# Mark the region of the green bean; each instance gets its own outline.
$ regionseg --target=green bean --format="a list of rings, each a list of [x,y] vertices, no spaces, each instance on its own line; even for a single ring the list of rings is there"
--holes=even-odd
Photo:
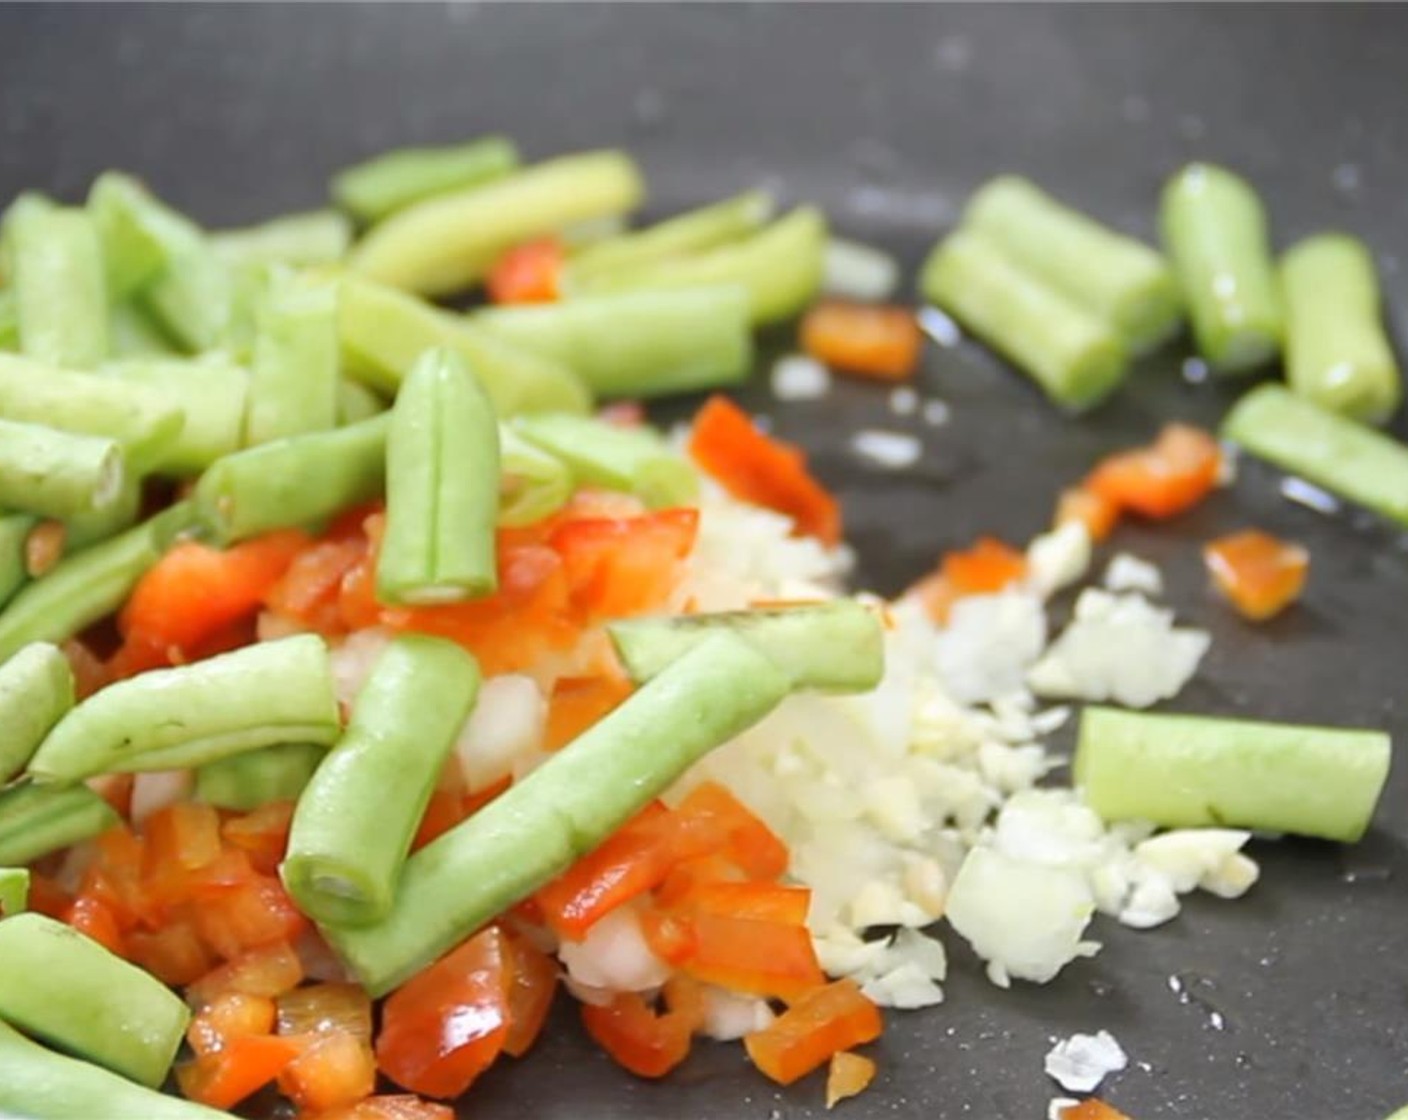
[[[369,225],[413,204],[435,196],[484,185],[507,176],[519,167],[519,155],[510,140],[493,135],[454,145],[393,150],[343,170],[332,179],[329,192],[337,205]]]
[[[120,359],[169,357],[177,353],[170,342],[143,307],[131,300],[111,304],[109,318],[110,348],[113,358]]]
[[[28,580],[26,544],[29,534],[39,521],[31,515],[5,512],[0,514],[0,607],[4,606]]]
[[[153,1089],[161,1085],[169,1071],[191,1016],[182,999],[149,973],[123,959],[72,927],[38,913],[26,913],[0,922],[0,958],[7,966],[0,970],[0,1018],[34,1036]]]
[[[964,214],[965,224],[991,238],[1015,264],[1113,325],[1132,353],[1148,352],[1169,339],[1179,328],[1182,311],[1178,282],[1164,256],[1136,239],[1120,234],[1053,199],[1028,180],[1007,174],[990,181],[972,198]]]
[[[459,357],[447,350],[429,350],[404,382],[392,410],[386,453],[386,522],[376,567],[377,598],[384,603],[429,604],[461,601],[492,594],[497,586],[495,536],[500,484],[498,425],[487,395]]]
[[[1368,423],[1383,423],[1398,409],[1403,397],[1402,378],[1380,316],[1380,294],[1373,260],[1365,244],[1346,234],[1322,234],[1299,242],[1284,255],[1279,273],[1286,315],[1286,377],[1293,391],[1325,408]]]
[[[373,228],[354,249],[348,262],[351,270],[365,278],[433,297],[465,290],[481,279],[503,251],[530,239],[594,217],[627,212],[639,205],[644,189],[638,169],[627,155],[612,150],[570,155],[530,167],[495,182],[433,197],[407,207]]]
[[[256,314],[256,330],[245,427],[245,442],[250,445],[330,429],[336,425],[339,362],[335,288],[327,285],[315,285],[297,279],[270,284]]]
[[[71,710],[50,733],[28,764],[29,775],[42,782],[74,782],[98,774],[187,768],[281,743],[331,744],[341,731],[327,650],[320,637],[306,634],[257,644],[178,668],[154,671],[109,685]]]
[[[768,659],[726,632],[688,652],[599,722],[475,814],[411,856],[405,864],[394,907],[385,921],[370,927],[324,927],[325,935],[373,995],[385,994],[509,906],[534,891],[602,841],[699,758],[757,722],[784,698],[788,683]]]
[[[1272,361],[1282,345],[1283,313],[1270,251],[1264,210],[1251,185],[1228,170],[1208,164],[1191,164],[1173,177],[1163,189],[1160,218],[1163,240],[1179,276],[1199,352],[1214,371],[1231,374],[1249,371]]]
[[[361,280],[345,279],[339,285],[339,332],[347,374],[385,395],[394,396],[401,382],[425,350],[438,347],[455,351],[474,370],[501,416],[540,411],[589,412],[591,405],[590,393],[569,367],[504,341],[488,331],[438,309],[413,296]]]
[[[18,350],[20,345],[19,334],[18,303],[13,288],[0,288],[0,352],[13,352]]]
[[[249,376],[245,370],[217,352],[198,359],[164,358],[133,359],[109,364],[99,372],[129,384],[145,387],[182,416],[180,431],[154,466],[161,473],[183,476],[198,474],[222,457],[233,453],[242,447],[244,420],[249,389]]]
[[[274,529],[295,526],[317,527],[344,510],[379,496],[384,489],[386,440],[390,414],[386,413],[347,427],[283,439],[218,459],[201,477],[192,496],[200,523],[224,546]]]
[[[13,230],[14,287],[17,299],[21,352],[41,361],[65,367],[84,368],[100,363],[108,354],[108,307],[101,249],[95,226],[82,210],[57,209],[27,212]]]
[[[1408,525],[1408,445],[1321,408],[1278,385],[1265,384],[1244,395],[1224,418],[1222,435],[1259,457],[1404,525]]]
[[[884,635],[876,612],[850,598],[789,607],[658,618],[625,619],[608,625],[608,632],[618,656],[632,679],[638,683],[651,679],[684,654],[720,631],[726,631],[746,640],[788,677],[792,688],[832,693],[866,692],[878,686],[884,671]]]
[[[193,509],[183,501],[116,537],[65,557],[49,574],[24,586],[0,614],[0,663],[26,645],[35,641],[61,642],[110,614],[124,603],[142,575],[158,560],[175,536],[187,530],[193,522]]]
[[[247,812],[273,801],[294,800],[303,791],[326,753],[325,748],[316,744],[286,743],[221,759],[202,765],[196,770],[194,790],[196,800],[227,810]]]
[[[785,319],[798,313],[818,294],[823,279],[827,229],[826,217],[815,207],[800,207],[750,237],[690,256],[663,260],[637,267],[616,269],[581,284],[583,293],[729,285],[739,285],[748,290],[751,321],[757,326]]]
[[[140,473],[159,460],[176,441],[182,426],[181,413],[153,389],[61,369],[14,355],[0,354],[0,418],[115,440],[122,445],[133,472]]]
[[[32,1120],[169,1120],[229,1120],[229,1113],[216,1111],[173,1095],[152,1091],[94,1065],[48,1050],[0,1022],[0,1114]]]
[[[64,520],[63,552],[67,554],[101,543],[133,527],[140,520],[144,494],[141,482],[129,474],[116,499],[108,507],[79,514]]]
[[[568,465],[579,485],[595,486],[635,494],[652,508],[686,505],[698,499],[699,479],[693,467],[680,455],[673,451],[658,434],[647,428],[627,429],[590,418],[544,414],[517,418],[512,425],[521,436]]]
[[[591,296],[550,304],[489,309],[477,313],[469,320],[510,343],[571,367],[594,393],[605,396],[650,397],[741,383],[751,369],[753,354],[748,291],[737,285]]]
[[[715,203],[688,211],[641,230],[634,231],[593,244],[572,257],[567,270],[567,285],[589,282],[591,278],[619,269],[635,268],[705,251],[755,234],[773,218],[776,208],[775,200],[763,191],[749,191]]]
[[[0,917],[12,916],[26,910],[30,886],[30,871],[25,868],[0,868]]]
[[[37,191],[24,191],[15,197],[0,217],[0,278],[12,285],[14,280],[14,245],[16,228],[23,223],[30,214],[47,212],[59,209],[59,203]]]
[[[1109,325],[1014,264],[991,239],[977,232],[959,229],[937,245],[923,266],[920,278],[921,292],[1030,376],[1054,403],[1074,412],[1092,407],[1107,397],[1125,377],[1127,366],[1125,349]]]
[[[342,425],[349,425],[377,416],[386,410],[387,406],[385,402],[377,393],[358,382],[346,377],[340,377],[337,386],[337,424]]]
[[[0,790],[0,865],[22,865],[91,838],[120,822],[120,816],[103,798],[84,785],[66,786],[46,786],[25,781]]]
[[[109,171],[99,176],[91,186],[86,205],[99,235],[110,297],[117,302],[134,295],[156,279],[167,263],[173,247],[200,234],[189,221],[154,198],[139,181],[121,172]]]
[[[67,658],[57,647],[49,643],[37,642],[23,648],[0,666],[0,785],[9,780],[22,770],[53,726],[74,705],[75,689],[73,674]]]
[[[536,523],[556,512],[570,499],[573,488],[573,474],[564,462],[524,439],[511,427],[501,423],[499,427],[500,459],[500,476],[498,524],[505,527],[519,527]],[[0,533],[4,522],[0,521]]]
[[[321,764],[295,810],[281,877],[302,911],[320,923],[337,926],[373,924],[384,919],[392,909],[398,881],[412,841],[450,751],[475,702],[480,678],[473,658],[453,642],[429,636],[400,635],[388,645],[356,699],[346,733]]]
[[[1382,731],[1285,725],[1231,719],[1130,712],[1089,706],[1082,713],[1073,775],[1090,806],[1106,820],[1137,819],[1172,828],[1241,827],[1354,842],[1367,830],[1390,767],[1390,738]]]
[[[39,425],[0,420],[0,506],[55,518],[62,518],[112,505],[121,493],[127,468],[121,447],[112,440],[67,432]]]
[[[346,256],[352,242],[352,228],[346,217],[332,209],[285,215],[249,228],[214,232],[209,235],[210,244],[218,256],[230,264],[260,263],[307,267],[335,264]]]

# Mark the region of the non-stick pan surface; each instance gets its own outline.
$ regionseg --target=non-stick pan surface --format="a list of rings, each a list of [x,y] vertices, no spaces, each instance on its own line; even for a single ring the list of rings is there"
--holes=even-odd
[[[1167,172],[1194,155],[1233,164],[1264,190],[1279,243],[1326,226],[1362,233],[1380,252],[1390,304],[1408,304],[1398,255],[1408,253],[1408,125],[1402,61],[1408,10],[1391,7],[456,6],[127,6],[0,8],[0,197],[32,185],[77,199],[99,169],[124,166],[209,223],[233,223],[319,203],[330,170],[383,147],[507,130],[534,156],[598,145],[627,144],[646,165],[655,213],[757,184],[826,205],[841,230],[889,245],[913,264],[981,180],[1016,169],[1116,225],[1149,236],[1157,186]],[[1109,1028],[1134,1063],[1106,1093],[1139,1120],[1374,1120],[1408,1098],[1408,807],[1408,552],[1392,532],[1351,517],[1326,518],[1282,499],[1274,472],[1246,462],[1235,487],[1171,528],[1122,530],[1116,542],[1163,563],[1181,616],[1214,632],[1213,651],[1177,709],[1385,727],[1404,742],[1373,833],[1354,849],[1291,841],[1256,845],[1265,878],[1243,902],[1192,898],[1176,922],[1147,934],[1096,922],[1105,950],[1044,987],[991,988],[955,937],[947,1004],[894,1019],[878,1050],[879,1084],[838,1116],[1040,1118],[1054,1089],[1040,1068],[1053,1036]],[[929,353],[921,387],[951,404],[952,422],[939,429],[889,415],[882,391],[844,385],[825,401],[777,408],[760,382],[745,398],[813,452],[819,472],[841,492],[865,583],[892,592],[925,570],[940,551],[988,531],[1020,541],[1043,526],[1056,489],[1108,448],[1144,439],[1171,416],[1212,425],[1241,386],[1189,385],[1175,353],[1145,363],[1116,403],[1080,423],[1057,417],[1018,376],[968,345]],[[559,1007],[559,1022],[529,1059],[493,1069],[463,1108],[473,1118],[821,1116],[818,1079],[779,1092],[747,1068],[739,1047],[706,1047],[664,1085],[640,1082],[612,1067]],[[1314,555],[1306,603],[1270,626],[1245,627],[1207,595],[1196,546],[1213,533],[1252,524],[1302,540]],[[918,431],[927,444],[922,465],[901,475],[869,471],[848,453],[847,435],[860,425]]]

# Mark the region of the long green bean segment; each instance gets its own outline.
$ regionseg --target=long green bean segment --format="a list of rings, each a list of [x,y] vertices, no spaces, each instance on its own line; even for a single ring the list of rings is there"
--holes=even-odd
[[[1070,411],[1082,411],[1101,402],[1120,384],[1127,371],[1127,351],[1109,324],[1011,261],[998,245],[981,233],[960,229],[938,245],[924,264],[920,278],[921,292],[1029,375],[1053,402]]]
[[[703,755],[753,725],[781,701],[788,692],[787,678],[742,639],[723,633],[689,651],[593,727],[472,816],[408,858],[394,906],[386,920],[369,928],[325,927],[324,933],[374,996],[385,994],[503,910],[566,869],[575,859],[595,847]]]
[[[229,1120],[229,1115],[172,1095],[148,1089],[100,1067],[47,1049],[0,1021],[0,1114],[32,1120],[189,1120]]]
[[[1206,164],[1192,164],[1170,179],[1162,194],[1160,218],[1163,241],[1178,273],[1199,352],[1214,371],[1231,374],[1249,371],[1272,361],[1280,349],[1283,329],[1282,307],[1269,246],[1266,218],[1259,198],[1245,180],[1222,168]]]
[[[349,260],[351,270],[366,278],[431,296],[447,295],[468,288],[481,279],[503,251],[532,238],[596,217],[629,212],[640,203],[645,188],[636,165],[626,154],[615,151],[598,151],[566,156],[531,167],[494,182],[429,198],[403,209],[376,226],[358,243]]]
[[[142,575],[159,559],[172,540],[194,524],[193,507],[183,501],[118,536],[65,557],[50,573],[24,586],[0,613],[0,663],[9,658],[24,646],[35,641],[61,642],[117,610],[126,600]]]
[[[0,917],[12,916],[26,910],[30,885],[30,871],[25,868],[0,868]]]
[[[652,430],[623,428],[590,418],[544,414],[517,418],[512,426],[520,435],[568,465],[578,483],[632,493],[653,508],[684,505],[697,499],[700,481],[693,467]]]
[[[120,443],[133,470],[139,474],[160,461],[178,439],[184,420],[180,411],[152,388],[65,370],[14,355],[0,354],[0,418],[23,423],[38,424],[79,434],[107,437]]]
[[[1002,176],[989,182],[972,198],[964,214],[965,224],[991,238],[1015,264],[1114,325],[1131,352],[1140,353],[1153,349],[1177,331],[1182,315],[1181,296],[1173,271],[1160,253],[1132,237],[1124,236],[1050,197],[1029,181],[1016,176]]]
[[[0,785],[8,781],[23,769],[48,733],[58,721],[74,705],[75,687],[72,670],[64,654],[53,644],[38,642],[25,647],[0,666]]]
[[[295,800],[303,790],[327,752],[325,748],[316,744],[286,743],[224,758],[200,766],[195,773],[194,795],[197,800],[225,810],[248,812],[272,801]]]
[[[500,471],[498,524],[507,527],[518,527],[538,522],[560,509],[570,499],[573,488],[573,475],[566,463],[526,440],[511,427],[501,423],[499,427]],[[0,521],[0,533],[4,522]]]
[[[143,495],[142,482],[129,473],[117,498],[108,507],[79,514],[64,520],[64,553],[71,553],[105,541],[134,526],[140,518]]]
[[[400,875],[416,831],[453,744],[475,702],[480,678],[473,658],[453,642],[429,636],[400,635],[388,645],[356,699],[346,733],[321,764],[295,810],[281,877],[302,910],[321,924],[366,926],[383,920],[391,912]]]
[[[27,211],[14,225],[12,249],[21,351],[38,360],[65,367],[86,368],[106,359],[109,350],[107,289],[99,235],[89,216],[83,210],[59,208]]]
[[[347,427],[274,441],[218,460],[201,477],[192,496],[200,523],[224,546],[274,529],[295,526],[318,526],[345,509],[381,495],[384,485],[386,440],[390,414],[383,414]]]
[[[245,442],[251,446],[277,439],[330,429],[336,425],[339,358],[335,286],[290,279],[270,284],[256,314],[256,327],[245,428]]]
[[[144,969],[129,963],[71,926],[36,913],[27,913],[0,921],[0,1004],[0,1018],[42,1040],[154,1089],[162,1085],[183,1038],[191,1014],[182,999]]]
[[[0,865],[22,865],[95,836],[121,821],[116,811],[100,796],[84,785],[64,786],[47,786],[24,782],[0,790]]]
[[[26,543],[30,532],[39,521],[29,514],[0,513],[0,607],[4,606],[27,581]]]
[[[501,136],[487,136],[459,144],[434,147],[407,148],[390,151],[341,171],[331,180],[330,193],[335,203],[364,223],[373,223],[410,205],[438,195],[483,185],[507,176],[519,167],[518,153],[512,142]]]
[[[571,367],[594,393],[604,396],[650,397],[741,383],[752,367],[753,349],[748,291],[739,285],[718,286],[585,297],[551,304],[489,309],[476,313],[470,320],[508,342]]]
[[[1285,253],[1279,270],[1286,313],[1285,373],[1292,390],[1325,408],[1368,423],[1383,423],[1398,409],[1403,397],[1402,378],[1380,315],[1380,293],[1373,260],[1365,244],[1346,234],[1321,234],[1300,242]]]
[[[163,402],[179,411],[182,418],[181,428],[154,466],[161,473],[183,476],[199,474],[220,458],[241,449],[250,378],[246,370],[216,352],[198,359],[166,358],[131,359],[106,365],[100,372],[124,382],[144,387],[158,395]]]
[[[806,306],[819,292],[823,278],[827,228],[826,219],[820,210],[804,205],[751,236],[695,255],[658,260],[638,267],[614,269],[580,284],[583,293],[735,285],[748,290],[751,323],[761,325],[789,318]]]
[[[11,201],[0,216],[0,280],[13,285],[15,268],[14,260],[15,252],[16,229],[33,213],[52,211],[59,208],[59,204],[47,196],[37,191],[23,191]]]
[[[588,283],[593,277],[621,269],[637,268],[673,258],[701,252],[755,234],[772,219],[776,210],[775,200],[763,191],[749,191],[724,200],[677,215],[649,227],[596,243],[574,255],[567,268],[566,287]]]
[[[423,356],[404,383],[394,405],[387,440],[386,522],[376,567],[377,598],[384,603],[429,604],[461,601],[491,594],[497,587],[495,536],[500,487],[499,429],[489,399],[463,361],[450,351],[432,349]]]
[[[1089,706],[1082,714],[1073,776],[1093,809],[1107,820],[1138,819],[1169,827],[1238,827],[1299,834],[1353,843],[1366,832],[1390,767],[1390,739],[1385,732],[1264,723],[1231,719],[1139,713]]]
[[[115,302],[137,293],[157,277],[166,265],[173,246],[198,233],[185,218],[154,198],[138,180],[122,172],[108,171],[100,175],[91,186],[86,205],[99,234],[110,296]]]
[[[1404,525],[1408,525],[1408,446],[1337,414],[1329,412],[1277,385],[1266,384],[1243,396],[1224,419],[1221,434],[1257,456]]]
[[[97,774],[175,769],[197,766],[222,758],[282,743],[331,744],[341,732],[327,649],[319,636],[300,635],[246,647],[182,667],[149,672],[108,686],[73,708],[53,729],[28,764],[29,776],[41,782],[75,782]]]
[[[660,618],[629,619],[610,624],[607,629],[619,658],[634,682],[651,680],[681,656],[719,632],[728,632],[746,640],[788,677],[792,688],[832,693],[866,692],[877,686],[884,672],[884,643],[882,626],[875,612],[852,599],[789,607]]]
[[[485,329],[436,308],[411,295],[362,280],[344,279],[339,285],[339,333],[347,374],[385,395],[393,396],[422,353],[431,348],[449,349],[460,355],[474,371],[502,417],[524,412],[553,411],[584,413],[591,409],[591,394],[569,366],[507,342]]]
[[[0,288],[0,351],[14,352],[19,349],[18,303],[13,288]]]
[[[339,425],[353,424],[376,416],[387,410],[387,404],[377,393],[359,382],[346,377],[340,377],[337,386],[337,421]]]
[[[294,267],[310,267],[334,264],[346,257],[352,241],[352,226],[345,216],[331,209],[284,215],[252,227],[210,233],[210,242],[217,255],[230,264],[282,264]]]
[[[147,311],[132,299],[111,304],[109,318],[110,351],[113,359],[172,357],[177,353],[176,348]]]
[[[0,506],[54,518],[63,518],[108,507],[119,498],[128,471],[120,445],[109,439],[66,432],[40,425],[0,420]]]

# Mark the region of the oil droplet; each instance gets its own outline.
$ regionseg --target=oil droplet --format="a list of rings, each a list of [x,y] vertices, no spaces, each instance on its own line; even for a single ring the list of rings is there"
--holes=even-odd
[[[1110,995],[1114,990],[1113,986],[1107,982],[1099,980],[1089,980],[1088,987],[1092,994],[1098,997],[1104,997]]]
[[[1290,501],[1325,515],[1333,515],[1339,512],[1341,507],[1337,498],[1328,492],[1303,479],[1290,475],[1280,482],[1280,490],[1283,497]]]
[[[1365,866],[1356,868],[1349,868],[1342,872],[1341,880],[1347,884],[1374,883],[1388,882],[1392,877],[1391,868],[1378,866]]]
[[[951,348],[957,345],[961,339],[961,332],[956,322],[935,306],[927,305],[920,310],[917,317],[921,329],[938,345],[945,348]]]
[[[1189,384],[1201,384],[1206,382],[1210,375],[1210,370],[1206,362],[1196,357],[1190,357],[1183,362],[1181,369],[1182,378]]]

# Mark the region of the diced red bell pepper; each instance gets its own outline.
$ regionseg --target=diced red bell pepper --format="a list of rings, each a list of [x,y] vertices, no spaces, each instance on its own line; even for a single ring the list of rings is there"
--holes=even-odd
[[[521,937],[510,937],[513,976],[509,990],[509,1028],[503,1043],[503,1051],[516,1058],[524,1055],[537,1039],[545,1022],[557,990],[558,982],[558,969],[554,958],[534,947]]]
[[[376,1078],[376,1061],[367,1040],[348,1033],[330,1032],[300,1040],[306,1048],[281,1070],[278,1077],[279,1089],[304,1112],[316,1114],[352,1104],[368,1096],[374,1091]]]
[[[1240,614],[1253,621],[1265,620],[1281,612],[1298,598],[1303,590],[1309,570],[1309,552],[1303,547],[1257,530],[1246,530],[1214,540],[1203,548],[1204,560],[1215,586]]]
[[[230,817],[221,824],[221,835],[225,844],[245,854],[253,870],[263,875],[274,875],[285,854],[295,803],[289,799],[267,803],[245,814]]]
[[[490,300],[496,304],[552,303],[559,298],[561,275],[566,262],[566,250],[557,237],[546,237],[524,243],[506,251],[493,265],[486,279],[486,287]]]
[[[295,1036],[343,1032],[366,1041],[370,1041],[372,1030],[372,1008],[370,996],[360,985],[346,982],[325,982],[295,989],[279,997],[277,1003],[277,1030],[280,1035]]]
[[[878,1038],[883,1026],[879,1009],[864,996],[853,980],[841,979],[809,992],[763,1030],[748,1034],[743,1041],[753,1063],[768,1077],[781,1084],[790,1084],[825,1063],[835,1054]]]
[[[122,930],[114,913],[103,901],[93,896],[80,894],[68,908],[62,920],[72,928],[84,934],[117,955],[125,955],[125,944]]]
[[[293,947],[285,943],[277,943],[252,950],[211,971],[190,985],[186,993],[187,999],[194,1007],[202,1007],[219,995],[232,992],[277,998],[297,987],[305,977],[301,961]]]
[[[649,1007],[637,992],[620,992],[606,1005],[582,1004],[581,1009],[582,1020],[589,1034],[621,1066],[640,1077],[660,1078],[681,1063],[689,1054],[692,1035],[698,1024],[693,1008],[670,1007],[667,994],[667,1011],[660,1013]]]
[[[777,879],[786,872],[790,858],[786,845],[763,821],[723,786],[715,782],[704,782],[690,792],[678,806],[676,811],[681,817],[720,831],[724,839],[721,851],[750,878]]]
[[[566,522],[552,532],[548,543],[562,557],[573,604],[590,619],[617,618],[659,608],[682,577],[684,561],[693,547],[698,527],[698,509],[679,507],[628,518],[579,519]]]
[[[1117,525],[1120,514],[1119,505],[1094,490],[1084,486],[1065,489],[1059,496],[1054,520],[1056,527],[1075,521],[1085,526],[1092,541],[1098,542],[1106,539]]]
[[[1151,519],[1165,519],[1185,511],[1204,499],[1216,486],[1221,464],[1221,454],[1217,442],[1205,431],[1182,424],[1168,424],[1160,433],[1153,445],[1111,455],[1100,463],[1084,485],[1123,511],[1127,510]]]
[[[876,1072],[876,1063],[869,1058],[846,1051],[840,1051],[832,1056],[828,1071],[826,1091],[826,1106],[829,1110],[842,1100],[850,1098],[864,1091],[874,1079]]]
[[[804,926],[695,912],[682,917],[693,938],[693,949],[678,965],[687,976],[734,991],[793,1000],[825,983],[825,976],[818,964],[809,931]]]
[[[396,1094],[369,1097],[350,1105],[320,1114],[316,1120],[454,1120],[454,1111],[447,1105],[423,1100],[413,1095]]]
[[[799,332],[802,349],[816,359],[836,369],[874,379],[889,382],[902,381],[912,376],[918,363],[923,337],[913,311],[904,307],[866,305],[832,300],[819,303],[805,314]]]
[[[309,926],[308,920],[297,908],[278,879],[252,872],[249,878],[236,886],[212,892],[201,900],[195,909],[196,925],[204,940],[221,956],[229,961],[248,951],[272,944],[294,942]]]
[[[154,931],[134,930],[126,935],[126,947],[129,958],[168,985],[181,986],[191,984],[210,973],[219,961],[200,936],[193,920],[169,919]]]
[[[229,991],[218,996],[193,1016],[187,1030],[187,1041],[198,1056],[220,1051],[236,1038],[272,1034],[275,1024],[276,1006],[271,998]]]
[[[570,742],[613,710],[632,693],[632,684],[623,674],[561,678],[555,683],[549,702],[545,745],[548,750],[555,751]]]
[[[265,1035],[239,1037],[231,1040],[220,1050],[200,1056],[176,1067],[176,1079],[183,1095],[189,1099],[219,1109],[229,1109],[275,1079],[284,1068],[300,1054],[301,1042]]]

